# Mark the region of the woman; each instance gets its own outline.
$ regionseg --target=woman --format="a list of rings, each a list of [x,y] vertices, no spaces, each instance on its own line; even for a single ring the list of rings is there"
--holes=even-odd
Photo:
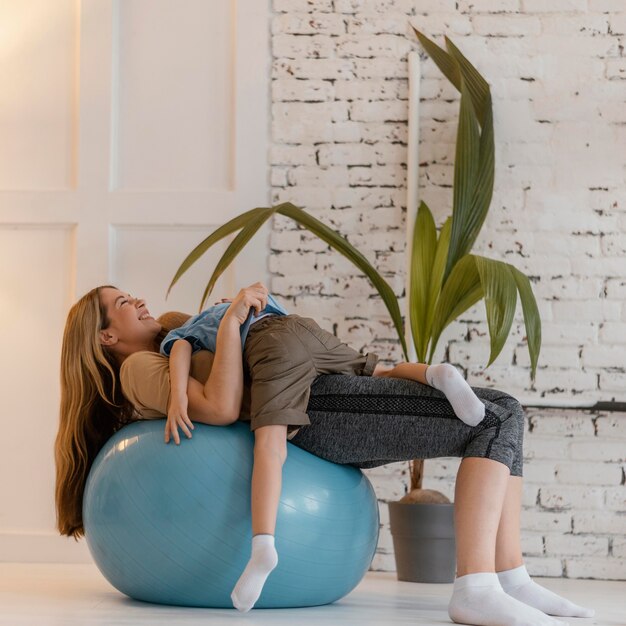
[[[486,409],[485,419],[473,428],[459,421],[442,392],[414,381],[382,377],[388,370],[376,367],[372,381],[360,376],[319,376],[312,385],[309,406],[310,424],[300,429],[290,442],[329,461],[368,468],[406,459],[463,456],[457,475],[454,499],[457,559],[457,573],[448,611],[453,622],[489,626],[550,626],[566,624],[548,615],[591,617],[594,611],[577,606],[533,582],[526,571],[521,554],[519,530],[522,484],[523,409],[513,397],[495,390],[474,388]],[[88,471],[98,451],[114,432],[137,417],[139,412],[148,417],[165,416],[168,398],[167,359],[158,353],[160,343],[169,329],[179,326],[189,316],[169,313],[156,320],[147,314],[145,303],[108,284],[90,291],[71,307],[64,332],[61,361],[61,418],[54,451],[57,465],[56,500],[59,532],[77,539],[84,534],[82,522],[82,495]],[[263,286],[242,289],[232,302],[218,332],[215,354],[201,350],[192,366],[188,390],[190,420],[216,424],[232,423],[246,393],[239,326],[246,318],[251,306],[259,305],[268,292]],[[284,462],[287,449],[284,431],[281,438],[270,433],[264,445],[274,448],[276,458]],[[121,367],[134,373],[123,388],[120,376]],[[202,354],[211,356],[210,372],[201,360]],[[127,398],[134,397],[135,407]]]

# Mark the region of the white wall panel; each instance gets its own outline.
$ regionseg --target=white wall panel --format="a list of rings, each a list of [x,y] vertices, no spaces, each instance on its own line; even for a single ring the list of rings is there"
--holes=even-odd
[[[186,226],[156,225],[150,226],[130,225],[114,226],[112,236],[114,243],[113,253],[112,284],[134,296],[144,298],[151,314],[174,310],[194,314],[198,312],[202,295],[214,268],[227,246],[226,239],[215,245],[178,280],[166,301],[165,295],[177,269],[188,253],[205,238],[208,233],[219,225],[203,226],[194,225]],[[239,288],[233,284],[231,272],[225,272],[218,281],[205,305],[210,306],[223,297],[234,298]]]
[[[54,491],[55,469],[52,443],[58,427],[60,346],[71,288],[72,238],[70,229],[42,226],[0,226],[0,253],[4,262],[0,263],[0,394],[2,404],[2,438],[4,451],[0,456],[0,529],[19,529],[25,532],[50,526],[50,511],[54,509]]]
[[[183,5],[175,0],[126,0],[116,3],[117,13],[114,19],[114,86],[117,91],[114,107],[112,189],[195,189],[232,188],[232,103],[234,58],[232,54],[234,18],[233,1],[187,0]]]
[[[20,2],[0,2],[0,138],[0,189],[63,189],[75,186],[76,100],[77,26],[78,7],[76,0],[20,0]]]
[[[197,311],[204,288],[218,259],[235,235],[225,238],[187,272],[164,301],[166,291],[183,258],[215,228],[252,207],[268,205],[267,136],[269,105],[269,0],[188,0],[182,4],[169,0],[24,0],[0,3],[0,305],[0,427],[6,450],[0,457],[0,561],[33,561],[90,562],[86,543],[60,537],[55,527],[53,446],[58,424],[60,348],[67,313],[72,304],[94,286],[109,283],[146,298],[155,317],[166,310]],[[266,223],[222,277],[206,305],[259,280],[268,283],[267,260],[270,227]]]

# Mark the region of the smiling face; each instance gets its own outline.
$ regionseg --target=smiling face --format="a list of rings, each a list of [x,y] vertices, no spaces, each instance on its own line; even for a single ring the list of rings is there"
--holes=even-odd
[[[106,288],[100,289],[100,302],[105,309],[109,320],[109,326],[100,331],[100,343],[113,353],[120,363],[128,356],[133,353],[142,350],[157,351],[158,347],[154,346],[155,338],[161,329],[161,325],[151,316],[142,299],[135,298],[126,292],[113,288]]]

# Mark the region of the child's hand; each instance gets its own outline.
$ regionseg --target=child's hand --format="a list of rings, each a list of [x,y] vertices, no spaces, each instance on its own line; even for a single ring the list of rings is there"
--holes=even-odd
[[[170,438],[170,434],[173,435],[176,444],[179,445],[180,441],[178,430],[178,425],[182,428],[188,438],[192,437],[189,428],[194,429],[195,427],[187,415],[188,399],[186,392],[179,397],[172,398],[168,414],[165,431],[165,444],[169,443]]]
[[[215,302],[215,305],[217,305],[221,303],[228,302],[232,302],[232,299],[227,298],[223,298],[222,297],[221,302]]]

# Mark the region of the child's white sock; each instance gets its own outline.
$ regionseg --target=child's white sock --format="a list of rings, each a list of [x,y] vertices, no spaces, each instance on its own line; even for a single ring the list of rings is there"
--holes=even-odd
[[[476,426],[485,416],[485,406],[475,394],[471,388],[454,366],[448,363],[427,366],[425,377],[430,385],[444,393],[452,406],[455,413],[462,421],[471,426]]]
[[[250,560],[231,593],[233,604],[239,611],[246,612],[252,608],[258,599],[267,578],[278,562],[278,558],[274,543],[274,536],[270,534],[258,534],[252,537],[252,551]]]
[[[591,617],[595,614],[595,610],[580,606],[539,585],[532,580],[528,573],[525,564],[515,568],[496,573],[505,592],[518,600],[536,608],[549,615],[580,617]]]
[[[568,626],[567,623],[550,617],[538,610],[519,601],[505,593],[500,584],[496,572],[481,572],[464,575],[454,580],[453,592],[448,608],[449,617],[456,623],[467,624],[478,626]]]

